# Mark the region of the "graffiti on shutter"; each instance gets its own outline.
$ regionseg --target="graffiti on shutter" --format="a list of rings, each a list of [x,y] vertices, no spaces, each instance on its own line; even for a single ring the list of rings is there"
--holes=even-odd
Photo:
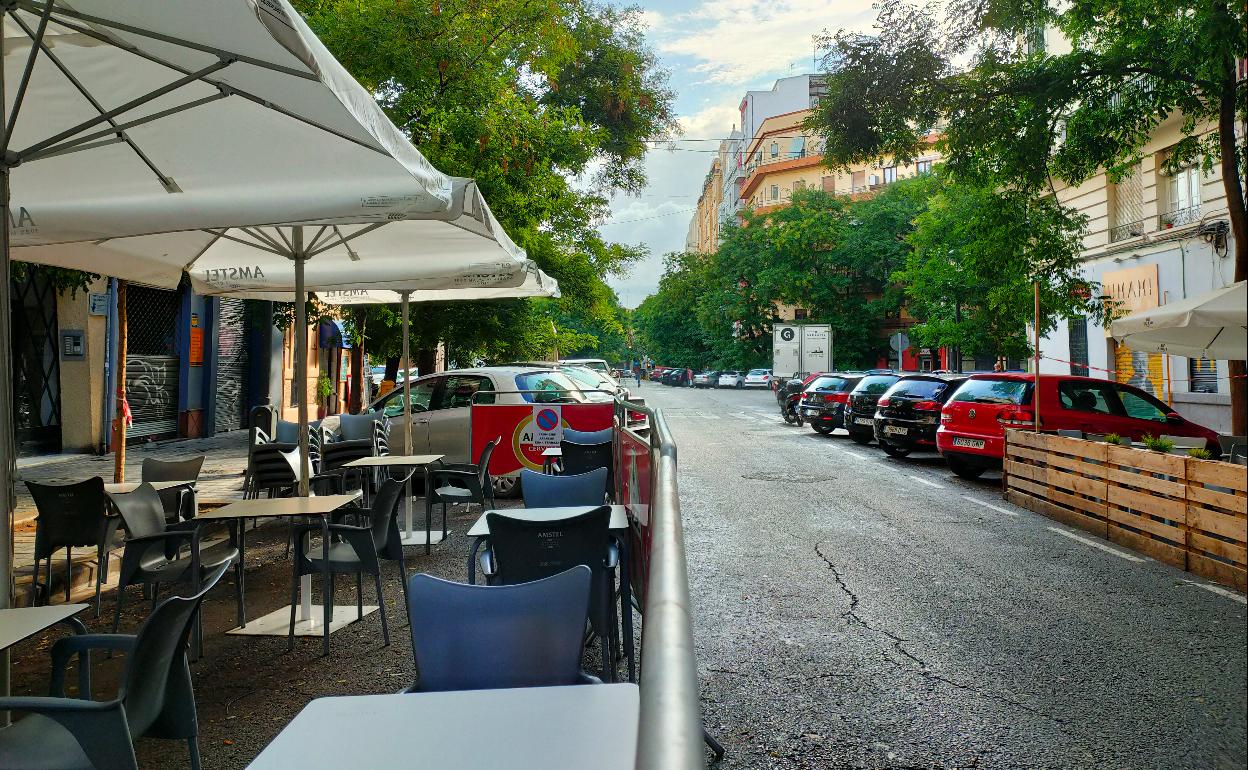
[[[1159,398],[1164,396],[1164,376],[1161,354],[1133,350],[1120,342],[1116,347],[1116,380],[1139,388]]]
[[[219,306],[217,361],[215,431],[221,432],[243,428],[247,407],[247,389],[249,359],[245,328],[245,300],[230,298],[221,298]]]
[[[127,429],[127,439],[177,433],[178,358],[174,356],[128,355],[126,359],[126,392],[134,424]]]

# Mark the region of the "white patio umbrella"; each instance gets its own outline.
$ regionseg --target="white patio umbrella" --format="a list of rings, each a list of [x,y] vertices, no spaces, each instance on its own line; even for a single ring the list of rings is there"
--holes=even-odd
[[[8,285],[10,244],[27,247],[173,231],[307,220],[377,222],[448,209],[451,181],[429,164],[321,44],[285,0],[20,0],[0,18],[0,285]],[[11,371],[0,366],[0,531],[10,531],[14,468]],[[152,265],[133,259],[113,262],[93,253],[80,262],[54,261],[60,265],[163,286],[163,264]],[[10,359],[9,292],[0,290],[0,359]],[[12,575],[8,537],[0,538],[0,577]],[[8,605],[8,590],[2,590],[0,608]]]
[[[1119,342],[1133,349],[1190,357],[1229,360],[1244,360],[1248,355],[1248,282],[1241,281],[1218,290],[1133,313],[1111,323],[1111,335]]]

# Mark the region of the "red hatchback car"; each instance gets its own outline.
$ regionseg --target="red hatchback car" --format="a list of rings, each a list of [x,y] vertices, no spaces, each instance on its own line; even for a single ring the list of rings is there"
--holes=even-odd
[[[1115,434],[1138,441],[1145,434],[1197,437],[1205,439],[1208,450],[1217,458],[1221,453],[1217,433],[1180,416],[1162,401],[1136,387],[1100,379],[1065,375],[1050,375],[1041,377],[1040,410],[1042,431],[1075,430],[1091,433]],[[1004,433],[1007,428],[1031,428],[1034,424],[1034,376],[1022,373],[974,374],[952,395],[941,411],[941,424],[937,431],[937,447],[954,473],[965,478],[976,478],[988,469],[1001,468],[1004,449]]]

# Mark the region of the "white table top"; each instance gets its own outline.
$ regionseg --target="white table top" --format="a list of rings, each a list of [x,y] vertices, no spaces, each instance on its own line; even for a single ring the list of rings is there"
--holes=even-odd
[[[489,535],[486,514],[495,513],[517,519],[528,521],[550,521],[572,517],[594,510],[595,506],[566,506],[562,507],[493,509],[484,511],[467,533],[469,537],[484,537]],[[623,530],[628,528],[626,505],[611,505],[609,529],[616,530]]]
[[[88,608],[88,604],[59,604],[49,606],[16,608],[0,610],[0,649],[6,649]]]
[[[238,501],[213,510],[203,512],[196,516],[195,521],[227,519],[325,515],[359,498],[361,494],[358,490],[353,493],[347,494],[304,497],[260,498]]]
[[[121,483],[105,483],[104,487],[106,494],[127,494],[136,490],[142,482],[123,482]],[[157,491],[163,490],[176,487],[189,486],[195,486],[196,480],[186,480],[184,481],[171,481],[147,482]]]
[[[542,455],[544,457],[562,457],[562,452],[561,447],[550,447],[543,450]]]
[[[445,455],[435,454],[427,455],[389,455],[362,457],[346,463],[344,467],[404,467],[426,465],[441,459]]]
[[[635,684],[613,684],[321,698],[308,704],[249,766],[250,770],[340,770],[344,768],[467,770],[632,770],[635,764],[640,692]]]

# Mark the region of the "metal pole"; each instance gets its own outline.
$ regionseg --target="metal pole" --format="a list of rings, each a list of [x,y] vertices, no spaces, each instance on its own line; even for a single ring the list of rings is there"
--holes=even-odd
[[[1040,340],[1040,286],[1038,280],[1033,283],[1034,299],[1034,352],[1035,370],[1033,400],[1033,408],[1036,432],[1040,431],[1041,418],[1040,409],[1040,388],[1041,376],[1040,367],[1041,363]]]
[[[404,454],[409,457],[413,453],[410,397],[409,320],[409,291],[401,292],[402,343],[401,360],[404,383],[403,402]],[[414,537],[414,520],[415,516],[412,500],[410,476],[404,488],[406,540],[410,543]]]
[[[309,481],[310,475],[308,413],[306,386],[307,339],[306,298],[304,272],[303,227],[295,226],[292,233],[292,241],[295,266],[295,370],[294,374],[296,395],[297,417],[299,424],[299,465],[298,496],[303,497],[309,496]]]
[[[0,591],[0,610],[11,607],[13,578],[12,565],[15,452],[12,380],[10,252],[9,231],[10,221],[10,170],[5,158],[0,158],[0,261],[0,470],[3,474],[0,484],[0,579],[4,579]],[[7,148],[9,138],[4,135],[8,120],[3,67],[5,34],[0,33],[0,148]],[[0,696],[8,696],[10,692],[9,670],[10,666],[9,652],[7,648],[0,652]],[[0,712],[0,727],[9,725],[9,712]]]
[[[126,449],[126,433],[127,429],[125,417],[126,401],[126,363],[128,347],[128,326],[127,281],[117,280],[117,314],[118,320],[116,382],[114,441],[114,483],[124,483],[124,472]]]

